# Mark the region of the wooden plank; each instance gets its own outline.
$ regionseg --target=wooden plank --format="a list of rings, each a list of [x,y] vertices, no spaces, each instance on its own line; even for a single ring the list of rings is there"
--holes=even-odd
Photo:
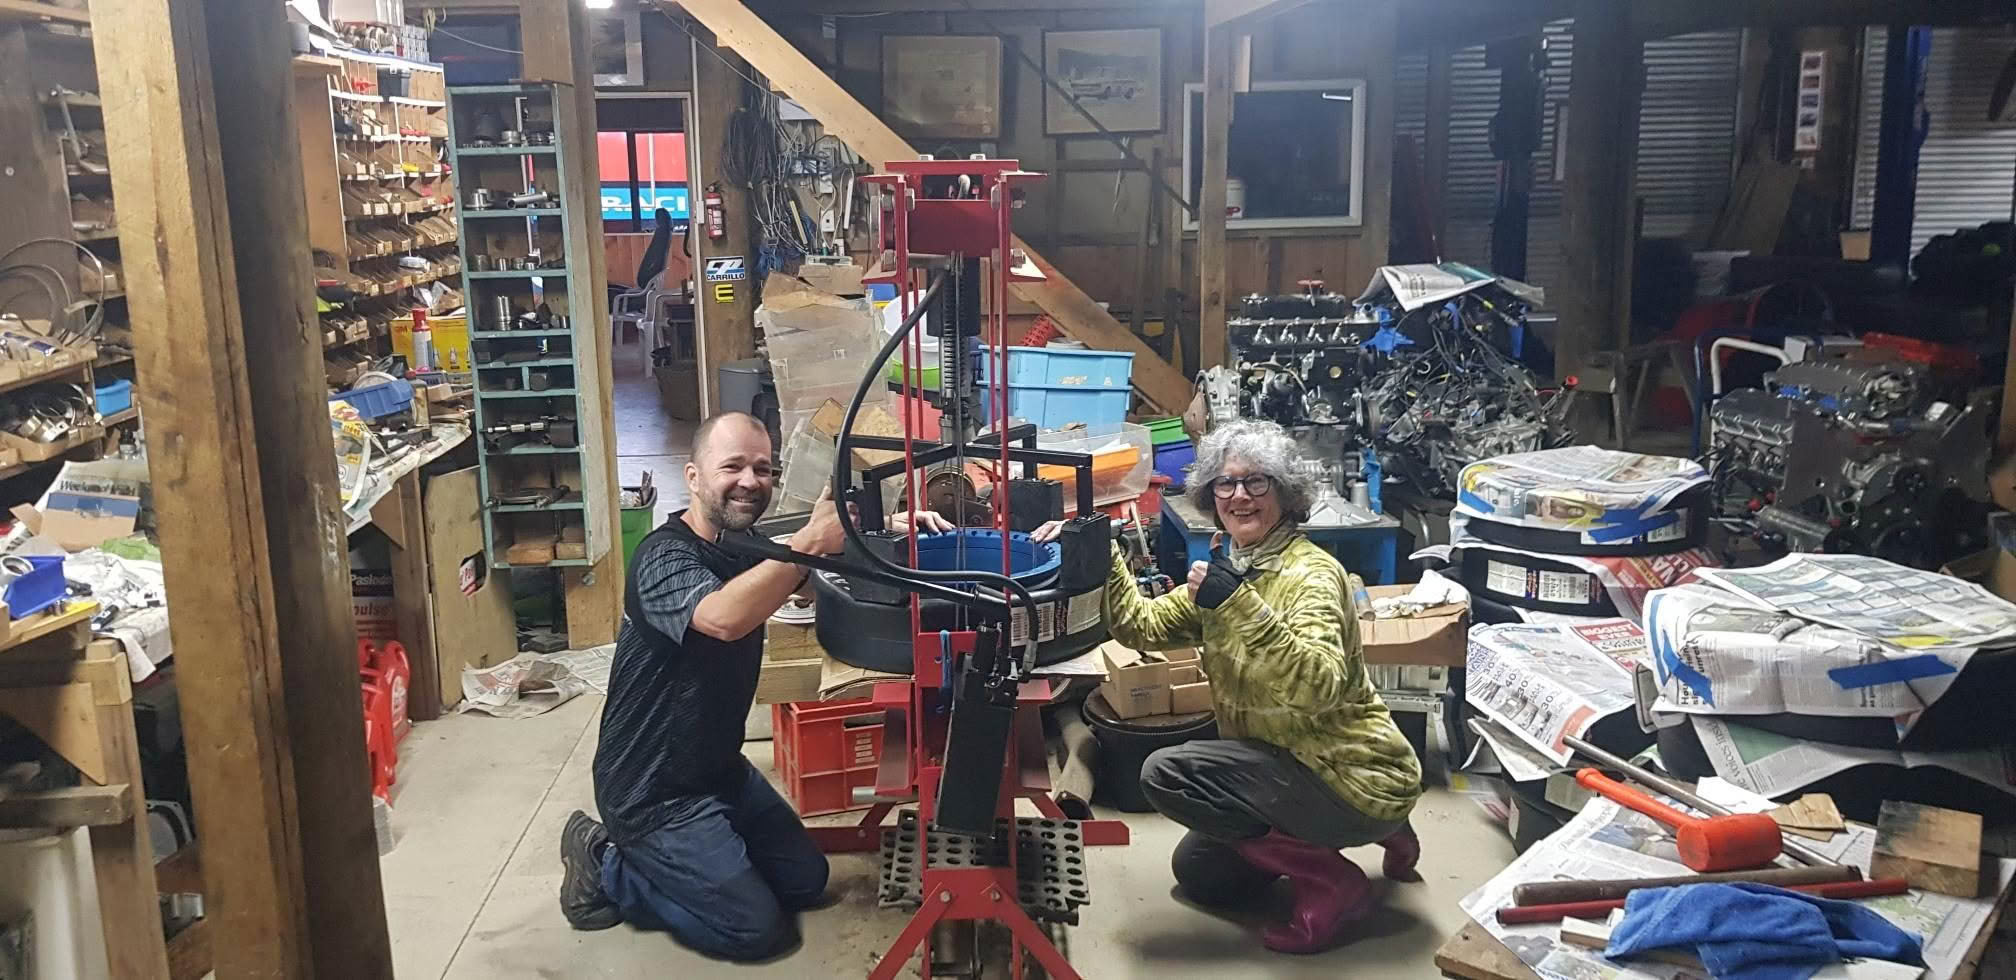
[[[1466,980],[1538,980],[1537,975],[1508,948],[1474,921],[1467,923],[1435,952],[1434,963],[1444,976]]]
[[[394,613],[399,637],[407,652],[410,675],[407,714],[414,721],[427,721],[440,717],[440,676],[430,605],[430,554],[423,531],[424,521],[419,471],[415,470],[398,479],[386,500],[394,505],[403,535],[390,550]]]
[[[79,24],[91,24],[91,17],[88,9],[77,7],[63,7],[34,0],[0,0],[0,20],[12,20],[35,21],[43,20]]]
[[[156,864],[157,887],[162,894],[203,893],[201,841],[192,841]]]
[[[611,338],[606,301],[600,300],[607,277],[607,258],[602,245],[602,221],[599,209],[589,208],[569,222],[566,253],[588,269],[587,282],[593,286],[592,309],[572,312],[592,318],[592,377],[581,378],[584,401],[598,408],[591,432],[602,450],[583,453],[583,499],[601,499],[607,505],[588,509],[589,518],[600,522],[594,543],[607,547],[596,567],[566,570],[563,579],[570,645],[579,648],[613,642],[621,616],[622,578],[620,551],[620,513],[615,504],[618,485],[613,401],[604,394],[613,390]],[[566,0],[527,0],[520,8],[521,34],[525,39],[524,74],[571,84],[575,99],[573,114],[564,116],[569,167],[560,177],[573,200],[595,200],[599,186],[597,144],[594,134],[595,99],[584,7]]]
[[[232,843],[205,867],[217,971],[223,976],[388,976],[390,961],[369,797],[340,511],[333,472],[310,270],[284,11],[240,0],[206,3],[102,0],[93,8],[102,89],[128,94],[105,107],[139,371],[157,382],[141,388],[141,408],[155,431],[175,433],[176,452],[158,455],[152,473],[168,591],[176,596],[175,633],[185,735],[201,834]]]
[[[1199,338],[1198,365],[1200,370],[1225,363],[1230,351],[1227,338],[1226,237],[1226,191],[1229,130],[1232,120],[1232,68],[1238,36],[1230,27],[1206,30],[1202,124],[1203,144],[1196,261],[1199,272]]]
[[[1587,353],[1615,349],[1628,328],[1635,156],[1642,77],[1642,43],[1628,34],[1628,6],[1600,0],[1579,0],[1576,6],[1576,31],[1569,102],[1570,114],[1562,187],[1562,271],[1560,289],[1550,291],[1561,317],[1556,337],[1556,374],[1564,376],[1579,370]]]
[[[12,718],[90,779],[102,783],[111,779],[111,773],[96,736],[98,707],[89,684],[72,683],[59,686],[0,688],[0,714]]]
[[[0,650],[12,651],[40,638],[86,622],[97,613],[99,606],[96,601],[66,601],[43,611],[13,621],[9,626],[4,645]]]
[[[423,490],[432,613],[435,635],[455,638],[453,642],[436,643],[436,673],[440,681],[438,711],[461,702],[461,674],[465,667],[488,667],[517,655],[517,645],[508,574],[493,573],[473,596],[462,594],[458,572],[463,559],[483,553],[481,502],[476,467],[433,476]]]
[[[302,160],[308,237],[311,247],[328,252],[340,261],[347,261],[347,245],[338,157],[333,125],[333,113],[326,76],[320,71],[295,70],[292,78],[297,138]],[[297,69],[302,68],[302,59],[311,56],[297,56],[293,63]]]
[[[1902,877],[1914,887],[1965,898],[1977,898],[1982,892],[1982,817],[1978,814],[1887,799],[1880,806],[1874,855],[1870,869],[1871,878]]]
[[[164,976],[165,953],[154,872],[154,859],[132,709],[129,668],[119,646],[113,641],[96,641],[89,648],[83,668],[98,706],[96,721],[98,753],[108,765],[107,784],[122,787],[120,808],[131,816],[123,821],[94,826],[89,831],[104,936],[113,977]]]
[[[721,45],[732,48],[821,122],[823,129],[877,166],[888,161],[915,158],[917,151],[738,0],[686,0],[681,7],[715,33]],[[1043,282],[1012,284],[1014,294],[1047,312],[1065,334],[1094,348],[1134,352],[1133,383],[1150,406],[1175,415],[1187,404],[1192,388],[1190,381],[1158,356],[1018,236],[1010,241],[1047,275]]]
[[[167,973],[172,980],[200,980],[212,972],[214,959],[211,944],[211,919],[206,917],[195,921],[176,934],[167,944],[169,968]]]
[[[124,782],[107,785],[84,785],[14,795],[0,800],[0,828],[49,828],[62,829],[117,824],[128,820],[132,815],[130,785]]]

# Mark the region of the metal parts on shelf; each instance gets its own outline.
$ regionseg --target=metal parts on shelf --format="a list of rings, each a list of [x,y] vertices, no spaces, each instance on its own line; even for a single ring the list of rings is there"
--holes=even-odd
[[[44,444],[61,442],[76,434],[79,429],[99,422],[91,392],[79,384],[47,384],[9,395],[0,402],[0,428],[30,441]]]

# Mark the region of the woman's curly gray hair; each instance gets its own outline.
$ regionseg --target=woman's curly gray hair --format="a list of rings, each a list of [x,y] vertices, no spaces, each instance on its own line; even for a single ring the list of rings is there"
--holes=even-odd
[[[1187,470],[1187,489],[1198,512],[1216,517],[1216,504],[1212,486],[1230,460],[1239,459],[1272,479],[1284,516],[1297,522],[1305,521],[1318,494],[1317,478],[1297,466],[1306,456],[1284,427],[1269,421],[1239,420],[1210,431],[1198,444],[1195,461]]]

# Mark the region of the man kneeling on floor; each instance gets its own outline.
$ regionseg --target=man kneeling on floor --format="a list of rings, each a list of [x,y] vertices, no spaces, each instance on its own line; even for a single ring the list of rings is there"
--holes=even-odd
[[[576,930],[604,929],[626,921],[638,928],[664,930],[701,953],[732,960],[758,960],[781,954],[797,941],[795,913],[820,902],[828,879],[828,863],[790,807],[740,752],[745,722],[757,686],[765,620],[806,583],[806,568],[776,561],[750,561],[718,547],[721,536],[748,533],[770,502],[776,471],[766,430],[753,416],[728,412],[700,425],[685,473],[693,504],[646,537],[636,549],[626,582],[625,617],[613,662],[593,771],[596,802],[607,827],[576,810],[563,831],[561,909]],[[822,500],[788,545],[805,554],[838,554],[844,537],[830,500]]]

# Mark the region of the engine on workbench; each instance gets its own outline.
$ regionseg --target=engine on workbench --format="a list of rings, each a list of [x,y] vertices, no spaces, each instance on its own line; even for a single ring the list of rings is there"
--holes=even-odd
[[[1352,479],[1377,483],[1383,475],[1407,482],[1427,496],[1453,499],[1456,478],[1465,465],[1485,457],[1561,446],[1571,437],[1562,420],[1567,400],[1564,390],[1542,388],[1515,356],[1524,338],[1525,306],[1507,292],[1481,289],[1407,311],[1397,303],[1364,304],[1309,283],[1301,295],[1245,296],[1238,317],[1227,323],[1237,366],[1237,377],[1206,388],[1214,395],[1214,415],[1270,419],[1294,431],[1320,459],[1338,459]]]
[[[1925,569],[1981,546],[1986,490],[1988,392],[1964,405],[1942,396],[1925,366],[1905,361],[1834,358],[1786,364],[1765,377],[1765,388],[1731,391],[1713,403],[1709,463],[1718,512],[1725,525],[1748,533],[1774,551],[1864,553]]]

